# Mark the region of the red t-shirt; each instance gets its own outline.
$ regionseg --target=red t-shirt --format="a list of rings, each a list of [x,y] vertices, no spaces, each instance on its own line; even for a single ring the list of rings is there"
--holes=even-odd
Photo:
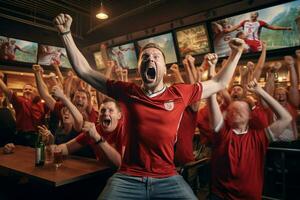
[[[262,195],[264,171],[264,159],[269,142],[263,128],[259,130],[250,128],[246,134],[236,135],[230,127],[225,123],[219,132],[213,134],[212,158],[211,162],[212,178],[212,193],[213,193],[222,198],[230,200],[260,200]]]
[[[174,163],[174,147],[181,118],[184,111],[187,106],[200,100],[202,92],[202,85],[198,83],[194,85],[176,84],[168,88],[164,91],[152,97],[148,97],[139,86],[132,83],[128,83],[117,81],[107,80],[107,87],[108,95],[114,98],[124,105],[122,111],[124,115],[124,134],[126,138],[125,153],[119,172],[133,176],[142,176],[158,178],[168,177],[177,174]]]
[[[267,110],[269,110],[265,108],[260,104],[256,104],[255,108],[251,111],[251,117],[249,121],[249,126],[254,129],[263,129],[268,127],[269,125]]]
[[[122,155],[123,139],[123,128],[122,123],[119,123],[115,130],[112,132],[107,132],[102,129],[100,125],[97,125],[96,128],[98,133],[112,146]],[[97,160],[98,160],[102,163],[109,165],[110,164],[105,154],[102,150],[98,148],[93,139],[88,136],[89,135],[85,133],[81,133],[80,135],[76,137],[76,141],[82,145],[90,145],[94,152],[96,156]]]
[[[62,103],[63,102],[57,101],[55,104],[53,111],[54,115],[60,119],[62,119],[61,113],[61,109],[66,106]],[[98,113],[93,107],[91,111],[89,114],[89,120],[88,118],[89,122],[91,122],[96,123],[98,119]]]
[[[10,100],[15,110],[16,114],[16,127],[18,131],[28,132],[31,131],[36,131],[37,124],[38,125],[44,124],[43,123],[45,119],[45,114],[46,114],[48,110],[44,103],[40,102],[40,101],[34,104],[32,101],[22,96],[17,96],[16,93],[12,93],[11,96]]]
[[[175,152],[175,164],[178,165],[184,165],[195,160],[193,153],[193,139],[195,131],[196,125],[197,116],[197,112],[195,112],[191,109],[188,106],[184,112],[182,118],[178,131]]]

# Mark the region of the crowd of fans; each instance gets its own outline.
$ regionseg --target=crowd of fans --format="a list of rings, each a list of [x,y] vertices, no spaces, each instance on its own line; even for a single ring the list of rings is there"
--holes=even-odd
[[[183,60],[183,69],[174,63],[169,70],[172,75],[172,95],[179,96],[171,101],[165,101],[163,105],[165,110],[173,111],[175,106],[183,101],[184,105],[182,115],[178,110],[179,127],[175,127],[176,136],[161,137],[161,143],[172,141],[168,146],[159,146],[163,151],[161,157],[165,159],[167,169],[160,169],[160,165],[152,166],[150,161],[144,161],[144,165],[150,164],[152,169],[141,175],[157,178],[164,178],[173,175],[172,167],[175,163],[178,169],[205,157],[211,158],[211,171],[212,175],[211,184],[211,199],[260,199],[262,191],[264,157],[269,143],[279,141],[289,142],[298,140],[299,136],[296,122],[299,103],[298,78],[296,69],[300,62],[300,52],[296,50],[296,56],[286,56],[280,61],[276,62],[272,61],[266,64],[266,45],[262,43],[262,51],[257,63],[250,62],[235,69],[240,56],[243,51],[243,40],[235,39],[229,43],[232,53],[228,58],[218,65],[218,56],[213,53],[205,55],[201,66],[196,66],[194,57],[187,55]],[[151,104],[150,99],[168,92],[164,84],[160,91],[151,92],[145,86],[145,82],[155,80],[165,74],[157,69],[154,73],[152,67],[142,68],[143,62],[151,62],[159,54],[163,57],[163,52],[156,46],[152,44],[141,51],[139,72],[142,77],[143,85],[139,86],[142,90],[137,90],[128,77],[128,70],[122,68],[112,61],[107,61],[106,65],[105,80],[109,80],[105,89],[96,84],[97,80],[87,79],[70,55],[77,77],[72,71],[62,74],[58,65],[53,65],[53,72],[46,76],[42,67],[36,64],[32,67],[35,78],[36,89],[31,83],[23,85],[23,96],[18,96],[14,91],[8,88],[4,80],[5,75],[0,72],[0,88],[4,96],[1,102],[0,117],[0,141],[6,153],[14,152],[15,144],[34,147],[38,134],[42,134],[45,144],[55,143],[62,150],[64,155],[73,154],[95,158],[101,162],[134,176],[139,176],[139,171],[130,171],[130,167],[141,170],[149,166],[136,166],[132,163],[141,161],[139,156],[148,155],[143,159],[155,159],[156,151],[146,147],[151,145],[158,138],[150,138],[145,135],[140,135],[141,144],[128,135],[128,129],[139,130],[160,130],[155,128],[157,121],[163,121],[168,117],[176,119],[166,113],[162,116],[156,116],[152,109],[161,106],[156,102]],[[133,107],[134,101],[152,108],[143,110],[137,115],[145,115],[152,120],[147,127],[143,126],[142,120],[128,112],[128,107]],[[277,71],[284,67],[289,73],[289,83],[281,83],[277,81]],[[108,199],[112,188],[106,188],[102,197]],[[140,155],[132,153],[135,144],[139,146]],[[261,78],[263,72],[266,72],[265,84],[258,82]],[[69,37],[68,31],[58,29],[64,37]],[[231,77],[235,70],[235,77],[239,77],[239,81]],[[190,95],[181,94],[181,90]],[[113,178],[121,178],[119,174]],[[188,180],[192,185],[194,180]],[[147,96],[142,96],[143,91]],[[200,97],[205,99],[200,102]]]

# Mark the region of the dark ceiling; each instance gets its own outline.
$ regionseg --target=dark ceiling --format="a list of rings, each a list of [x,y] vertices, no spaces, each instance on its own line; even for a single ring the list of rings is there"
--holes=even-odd
[[[197,13],[217,8],[234,3],[244,1],[242,0],[213,0],[209,1],[205,0],[102,0],[103,4],[109,12],[110,18],[104,22],[96,19],[95,14],[100,6],[100,0],[0,0],[0,19],[5,19],[6,25],[17,26],[13,23],[20,25],[24,25],[23,29],[26,29],[26,26],[37,27],[37,31],[41,30],[56,33],[52,23],[53,18],[60,13],[69,13],[73,18],[72,30],[77,40],[81,40],[84,45],[88,45],[122,35],[141,30]],[[252,3],[255,0],[245,0]]]

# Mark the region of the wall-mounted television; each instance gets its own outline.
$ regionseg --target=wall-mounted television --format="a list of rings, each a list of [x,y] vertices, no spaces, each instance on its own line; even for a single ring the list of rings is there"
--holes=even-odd
[[[103,69],[105,68],[105,64],[103,59],[102,52],[100,51],[96,52],[93,53],[93,54],[97,69]]]
[[[279,5],[234,16],[212,22],[211,26],[213,34],[214,48],[215,52],[221,57],[229,55],[230,51],[228,44],[229,40],[234,37],[238,37],[244,39],[247,45],[246,53],[253,53],[261,51],[261,41],[265,41],[267,45],[267,50],[271,50],[299,46],[300,44],[300,1],[294,1]]]
[[[128,69],[136,69],[137,67],[137,57],[135,49],[134,43],[127,43],[127,44],[116,46],[107,49],[107,51],[109,59],[114,60],[118,66]]]
[[[37,43],[18,39],[1,36],[0,37],[0,59],[2,60],[9,61],[13,61],[31,63],[36,63],[37,61],[37,53],[38,45]]]
[[[172,33],[167,33],[165,34],[164,34],[148,38],[137,41],[138,47],[140,49],[149,43],[154,43],[158,45],[163,51],[165,55],[166,59],[166,64],[175,63],[177,62],[177,58],[175,49],[174,44]]]
[[[186,28],[176,31],[176,36],[177,42],[179,49],[180,56],[183,57],[188,54],[193,55],[203,54],[206,53],[210,52],[208,34],[207,36],[207,31],[205,25],[199,25],[195,26]]]
[[[65,48],[47,45],[39,45],[38,52],[38,64],[43,65],[47,65],[47,66],[55,64],[61,66],[65,68],[71,68],[71,64],[70,63],[67,56],[66,50]]]

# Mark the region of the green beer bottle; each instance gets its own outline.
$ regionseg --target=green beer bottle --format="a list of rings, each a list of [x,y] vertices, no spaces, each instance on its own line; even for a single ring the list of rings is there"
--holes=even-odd
[[[38,134],[35,150],[35,166],[43,166],[45,162],[45,145],[42,140],[42,138],[40,134]]]

